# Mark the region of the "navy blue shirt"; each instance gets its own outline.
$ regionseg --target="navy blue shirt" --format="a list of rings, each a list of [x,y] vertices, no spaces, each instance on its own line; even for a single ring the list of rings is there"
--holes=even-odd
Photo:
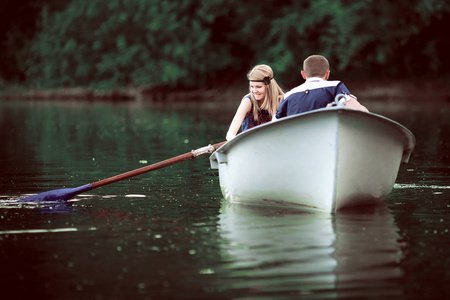
[[[260,109],[259,114],[258,120],[254,120],[253,110],[253,108],[254,110],[252,101],[251,104],[252,104],[250,112],[246,115],[241,125],[241,128],[242,132],[254,127],[271,121],[272,119],[269,112],[266,110]],[[250,95],[245,96],[250,99],[251,102],[251,99]]]
[[[309,78],[304,83],[288,92],[285,94],[276,114],[276,118],[280,118],[305,112],[326,107],[328,103],[334,102],[335,96],[339,94],[350,94],[350,93],[346,86],[340,81],[326,81],[321,78],[315,77]]]

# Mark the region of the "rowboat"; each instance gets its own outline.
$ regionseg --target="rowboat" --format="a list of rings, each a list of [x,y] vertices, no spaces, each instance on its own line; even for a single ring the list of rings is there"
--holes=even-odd
[[[415,145],[415,137],[409,130],[399,123],[378,114],[361,111],[338,105],[291,116],[261,125],[241,133],[211,154],[210,159],[211,169],[218,169],[220,186],[224,198],[233,203],[300,207],[306,209],[318,210],[333,213],[346,208],[364,205],[378,204],[388,196],[394,186],[401,163],[407,163]]]

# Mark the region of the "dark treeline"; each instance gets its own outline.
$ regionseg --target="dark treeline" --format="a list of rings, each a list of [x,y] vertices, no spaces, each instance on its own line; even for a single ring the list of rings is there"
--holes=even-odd
[[[0,24],[4,30],[0,34],[2,44],[0,76],[3,83],[19,83],[26,86],[43,89],[79,86],[105,90],[128,86],[204,86],[213,82],[228,81],[235,76],[244,77],[247,70],[257,63],[266,63],[272,66],[278,78],[287,85],[298,80],[303,59],[311,54],[322,54],[329,58],[333,73],[382,78],[403,78],[447,76],[450,65],[450,38],[444,28],[450,28],[450,1],[438,0],[363,0],[359,1],[333,0],[280,0],[276,1],[206,0],[182,0],[172,1],[150,0],[3,0],[0,6],[2,16]]]

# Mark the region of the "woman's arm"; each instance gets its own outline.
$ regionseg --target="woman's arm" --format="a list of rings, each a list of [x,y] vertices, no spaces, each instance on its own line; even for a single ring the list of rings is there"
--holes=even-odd
[[[249,98],[245,97],[241,100],[241,102],[231,123],[228,131],[226,135],[226,139],[227,141],[232,139],[236,136],[243,121],[245,117],[250,111],[252,106],[251,101]]]

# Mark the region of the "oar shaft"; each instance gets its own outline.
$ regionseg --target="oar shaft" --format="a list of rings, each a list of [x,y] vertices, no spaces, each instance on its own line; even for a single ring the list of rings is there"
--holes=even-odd
[[[205,154],[211,153],[221,146],[227,142],[222,142],[217,144],[207,146],[166,160],[147,166],[131,171],[108,178],[91,184],[93,189],[99,187],[119,181],[125,179],[162,168],[181,162],[192,159]]]

